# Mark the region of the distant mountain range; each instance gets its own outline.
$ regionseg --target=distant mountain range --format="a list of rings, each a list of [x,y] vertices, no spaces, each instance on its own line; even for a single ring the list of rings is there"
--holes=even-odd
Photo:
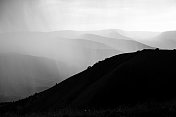
[[[112,109],[117,107],[121,105],[134,105],[140,103],[163,103],[175,100],[176,99],[175,88],[176,88],[175,81],[175,71],[176,61],[176,50],[157,50],[144,50],[136,52],[117,55],[97,63],[93,66],[84,71],[69,78],[54,86],[49,89],[14,103],[10,103],[0,108],[1,112],[4,111],[27,112],[41,112],[63,108],[69,107],[70,108],[80,108],[103,109]]]
[[[53,78],[52,83],[53,84],[61,81],[84,70],[89,66],[91,66],[100,61],[118,54],[133,52],[144,49],[152,49],[156,48],[169,49],[175,49],[176,45],[175,40],[176,31],[170,31],[161,33],[157,32],[149,32],[131,31],[127,31],[116,29],[112,29],[108,30],[86,31],[77,31],[67,30],[51,32],[18,32],[0,33],[0,67],[4,69],[0,69],[1,76],[0,79],[1,82],[0,89],[12,90],[10,87],[18,85],[10,79],[17,78],[16,83],[19,79],[23,80],[27,78],[30,82],[33,78],[33,74],[38,74],[37,77],[38,81],[33,81],[34,84],[44,78],[44,82],[48,85],[42,86],[37,86],[34,88],[41,89],[45,89],[51,86],[50,82],[47,77],[45,79],[45,73],[52,74],[53,71],[58,73],[57,77]],[[27,61],[32,57],[36,57],[37,61],[43,61],[43,59],[47,59],[51,60],[52,65],[47,63],[46,68],[53,65],[52,71],[48,69],[44,72],[40,72],[40,70],[31,71],[31,64]],[[42,90],[32,90],[33,84],[27,82],[26,86],[29,86],[30,88],[21,88],[27,91],[25,92],[16,87],[15,92],[13,95],[2,94],[0,97],[1,101],[3,96],[6,97],[10,97],[9,99],[14,99],[10,96],[19,97],[24,97]],[[7,84],[12,84],[12,86],[5,87],[4,82]],[[6,62],[1,62],[1,59],[4,59],[5,58]],[[46,62],[40,62],[40,64],[44,64]],[[14,68],[19,67],[18,71]],[[32,64],[36,63],[31,60]],[[20,81],[23,86],[24,82]],[[3,55],[8,54],[8,57]],[[8,75],[9,80],[6,79]],[[19,61],[17,58],[19,55]],[[36,67],[38,69],[44,69],[40,68]],[[21,57],[24,55],[26,57]],[[9,75],[11,74],[13,70],[13,74]],[[26,74],[24,76],[23,72]],[[2,75],[5,74],[5,76]]]
[[[18,32],[4,33],[0,34],[0,68],[1,66],[0,73],[1,73],[0,78],[1,83],[0,86],[1,91],[7,93],[1,93],[0,101],[4,100],[4,97],[11,97],[7,99],[15,99],[13,97],[25,97],[36,92],[40,92],[35,88],[46,87],[51,87],[51,84],[61,81],[69,77],[86,69],[87,67],[92,65],[99,61],[104,59],[121,53],[135,51],[140,49],[149,48],[153,48],[146,45],[135,41],[121,35],[117,32],[112,30],[105,30],[103,31],[92,31],[87,32],[75,31],[69,31],[47,32]],[[54,62],[39,62],[47,58]],[[45,82],[43,86],[38,85],[39,81]],[[49,67],[53,66],[52,70],[46,68]],[[112,37],[120,38],[116,39]],[[20,84],[21,87],[19,87],[19,82]],[[15,90],[11,92],[11,90]]]

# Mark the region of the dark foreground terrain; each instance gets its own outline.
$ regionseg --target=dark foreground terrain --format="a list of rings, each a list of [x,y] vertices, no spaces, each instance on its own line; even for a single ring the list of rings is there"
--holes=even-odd
[[[132,107],[124,106],[118,107],[114,109],[98,110],[80,109],[77,110],[73,109],[61,109],[56,111],[40,112],[25,113],[25,114],[14,112],[9,112],[2,114],[0,114],[1,117],[175,117],[176,115],[176,108],[175,103],[165,104],[156,104],[146,103],[144,104],[137,104],[137,105]]]
[[[101,117],[105,116],[111,117],[115,116],[124,117],[149,117],[154,116],[165,117],[176,116],[176,74],[175,70],[176,64],[176,50],[161,50],[157,49],[155,50],[144,50],[132,53],[127,53],[115,56],[99,62],[93,66],[82,72],[69,78],[62,82],[40,93],[35,94],[25,99],[20,100],[16,102],[4,103],[0,105],[0,110],[1,116],[8,116],[12,117],[19,116],[33,117],[34,116],[38,117],[42,116],[58,116],[69,117],[90,116]]]

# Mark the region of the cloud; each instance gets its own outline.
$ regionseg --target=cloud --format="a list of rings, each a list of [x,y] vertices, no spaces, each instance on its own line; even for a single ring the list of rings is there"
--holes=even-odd
[[[90,30],[112,28],[119,28],[129,30],[165,30],[162,28],[162,24],[167,25],[167,30],[172,29],[176,26],[174,22],[176,19],[176,4],[175,0],[0,0],[0,28],[1,32],[4,31],[48,31],[68,29],[75,30]]]

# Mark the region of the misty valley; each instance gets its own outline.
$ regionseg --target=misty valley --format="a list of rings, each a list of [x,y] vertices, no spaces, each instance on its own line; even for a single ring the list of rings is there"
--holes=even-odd
[[[0,0],[0,117],[176,117],[176,74],[175,70],[176,64],[176,0]]]
[[[138,41],[125,35],[120,34],[123,31],[115,30],[102,30],[100,31],[69,31],[47,32],[30,32],[4,33],[0,35],[0,96],[1,94],[0,100],[9,101],[15,101],[26,97],[38,92],[45,90],[62,81],[86,69],[99,61],[112,56],[124,53],[133,52],[144,49],[154,49],[153,44],[152,46]],[[168,43],[173,43],[168,40]]]
[[[29,117],[36,116],[90,116],[102,117],[119,116],[136,116],[163,116],[167,115],[172,116],[176,116],[176,96],[174,92],[175,86],[175,73],[174,68],[176,64],[175,60],[176,58],[176,42],[174,39],[176,32],[170,31],[160,33],[158,32],[130,31],[111,29],[113,30],[77,31],[67,30],[51,32],[9,32],[0,34],[0,116],[25,116]],[[146,35],[142,39],[141,35]]]

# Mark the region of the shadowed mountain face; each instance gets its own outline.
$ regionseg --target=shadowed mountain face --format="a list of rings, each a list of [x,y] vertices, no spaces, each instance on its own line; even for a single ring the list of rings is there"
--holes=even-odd
[[[14,111],[27,112],[36,111],[40,111],[51,110],[65,107],[82,108],[115,108],[118,106],[126,104],[128,105],[140,103],[151,102],[163,102],[172,100],[176,98],[175,89],[176,88],[175,81],[175,69],[173,69],[176,65],[176,51],[166,50],[144,50],[139,52],[122,54],[107,59],[103,61],[99,62],[92,67],[82,72],[67,79],[55,86],[45,91],[30,97],[14,103],[10,103],[2,108],[0,108],[1,111],[7,111],[5,110]]]
[[[36,92],[39,92],[44,90],[54,85],[56,81],[58,83],[61,79],[58,70],[57,66],[56,61],[49,59],[40,57],[36,57],[27,55],[23,55],[12,53],[0,54],[0,101],[10,101],[19,99],[30,95]]]

